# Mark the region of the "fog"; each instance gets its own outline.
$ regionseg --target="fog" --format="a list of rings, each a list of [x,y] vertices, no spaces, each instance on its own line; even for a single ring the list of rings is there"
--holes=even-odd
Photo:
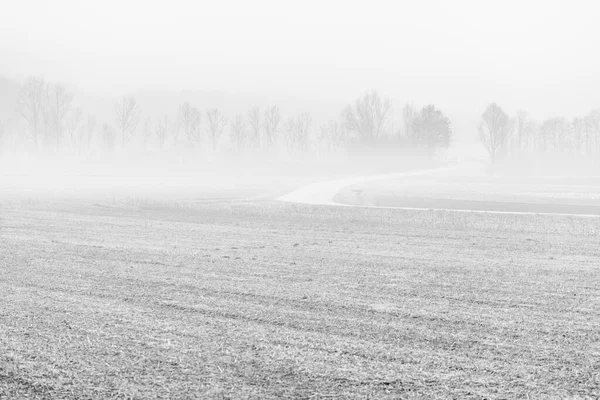
[[[0,3],[0,399],[198,399],[600,398],[599,350],[600,270],[600,5],[592,0],[362,0],[7,0]]]
[[[319,179],[370,175],[475,161],[485,173],[513,175],[595,175],[600,148],[600,88],[598,47],[600,34],[593,2],[534,1],[493,3],[471,1],[373,2],[305,2],[294,4],[272,1],[174,2],[135,1],[121,2],[39,1],[18,1],[4,8],[0,23],[0,167],[4,176],[28,176],[40,185],[60,177],[74,187],[84,187],[74,176],[152,177],[177,176],[204,182],[234,182],[240,175],[274,181],[282,175]]]

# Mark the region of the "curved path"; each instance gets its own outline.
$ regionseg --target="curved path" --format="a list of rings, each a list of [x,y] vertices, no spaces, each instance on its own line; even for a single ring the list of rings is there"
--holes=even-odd
[[[350,186],[366,182],[371,182],[377,180],[393,179],[425,175],[449,174],[459,170],[459,166],[420,170],[407,172],[358,177],[327,181],[313,183],[297,189],[292,192],[278,198],[279,201],[305,204],[322,205],[351,206],[355,206],[335,202],[334,197],[343,189]],[[370,206],[356,206],[359,207],[372,207]]]
[[[448,167],[416,171],[350,178],[313,183],[300,188],[276,199],[280,201],[303,204],[351,207],[392,209],[426,211],[438,211],[522,215],[541,215],[591,217],[600,218],[600,206],[584,206],[570,205],[555,206],[543,204],[502,202],[481,202],[440,199],[430,199],[426,207],[413,206],[414,201],[408,201],[406,206],[386,206],[346,204],[337,202],[333,199],[345,188],[362,183],[388,179],[396,179],[405,177],[426,176],[466,176],[483,176],[484,172],[480,164],[466,163]]]

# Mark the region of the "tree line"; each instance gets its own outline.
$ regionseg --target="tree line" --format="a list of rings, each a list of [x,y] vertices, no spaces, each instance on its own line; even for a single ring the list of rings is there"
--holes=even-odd
[[[507,157],[520,158],[525,158],[534,154],[545,156],[564,156],[594,158],[600,157],[600,110],[595,110],[582,117],[577,117],[570,120],[564,117],[553,117],[540,122],[535,121],[524,111],[518,111],[514,117],[510,117],[497,103],[491,103],[483,113],[478,128],[479,137],[493,163]]]
[[[75,106],[74,95],[64,84],[46,81],[43,77],[29,77],[21,85],[16,107],[20,123],[10,129],[21,138],[18,142],[23,149],[36,152],[60,152],[68,150],[80,155],[124,153],[129,149],[135,148],[160,150],[175,149],[203,149],[215,152],[224,145],[233,150],[283,149],[293,156],[316,150],[326,150],[394,146],[415,148],[432,157],[437,150],[447,148],[452,140],[452,130],[449,118],[432,104],[419,110],[408,104],[403,110],[404,128],[393,131],[391,125],[391,102],[376,91],[368,91],[344,108],[338,118],[315,127],[311,113],[305,112],[284,119],[277,105],[264,108],[253,107],[246,113],[228,117],[218,108],[200,109],[186,101],[179,105],[175,113],[158,116],[144,114],[136,98],[130,94],[114,100],[112,116],[101,122],[95,115]],[[0,136],[8,130],[0,123]]]

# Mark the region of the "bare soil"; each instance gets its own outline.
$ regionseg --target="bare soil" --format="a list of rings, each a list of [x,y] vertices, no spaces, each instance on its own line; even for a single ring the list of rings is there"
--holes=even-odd
[[[297,205],[270,201],[179,203],[140,201],[22,202],[0,204],[0,398],[432,398],[600,398],[600,225],[597,220],[568,217],[471,214]]]

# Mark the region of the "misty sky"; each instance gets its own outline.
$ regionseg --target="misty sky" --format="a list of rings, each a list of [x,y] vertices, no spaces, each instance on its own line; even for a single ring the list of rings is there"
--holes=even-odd
[[[434,103],[455,113],[469,113],[474,107],[482,110],[489,101],[498,101],[510,112],[522,107],[541,117],[562,114],[569,116],[600,107],[600,10],[595,1],[359,1],[185,1],[113,0],[93,1],[71,0],[11,0],[3,3],[0,19],[0,74],[16,79],[31,74],[74,84],[85,90],[106,93],[120,93],[142,89],[207,90],[320,99],[324,101],[350,101],[367,89],[374,88],[400,102],[411,101],[419,105]]]

